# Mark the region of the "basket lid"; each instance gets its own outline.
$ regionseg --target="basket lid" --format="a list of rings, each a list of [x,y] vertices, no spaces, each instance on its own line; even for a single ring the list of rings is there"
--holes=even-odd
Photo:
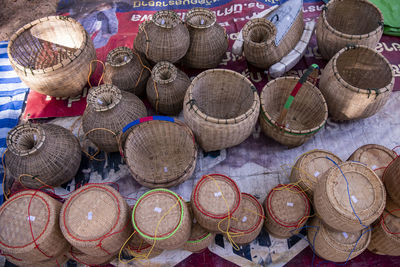
[[[251,195],[246,193],[242,193],[242,199],[239,216],[236,220],[231,220],[231,226],[229,230],[236,233],[243,233],[245,234],[250,233],[257,229],[263,223],[264,217],[264,212],[263,208],[256,198]]]
[[[109,64],[114,67],[119,67],[127,64],[134,58],[134,54],[132,50],[130,48],[126,47],[117,47],[109,52],[107,56],[106,63],[107,64]]]
[[[396,209],[394,210],[389,211],[391,212],[385,211],[382,213],[380,220],[380,225],[381,223],[382,228],[388,235],[397,240],[400,241],[400,209]]]
[[[212,235],[212,234],[205,229],[199,224],[197,223],[193,223],[192,225],[190,238],[188,239],[187,243],[197,243],[202,241]]]
[[[171,63],[166,61],[162,61],[160,62],[159,62],[153,67],[151,76],[154,81],[158,84],[167,84],[172,82],[176,80],[178,71],[176,67]]]
[[[9,151],[16,155],[21,156],[25,156],[30,155],[36,152],[43,146],[45,139],[45,132],[42,127],[38,124],[27,123],[27,124],[18,125],[11,130],[8,134],[6,141],[7,146]]]
[[[168,29],[173,28],[179,24],[180,22],[181,24],[181,20],[177,13],[171,10],[162,10],[158,11],[153,15],[152,20],[153,21],[155,25],[159,26],[159,27]]]
[[[103,84],[101,85],[90,89],[87,97],[87,101],[88,105],[92,107],[95,111],[100,112],[109,110],[113,108],[121,101],[122,95],[120,89],[113,85],[107,84]]]
[[[215,24],[216,20],[216,15],[211,10],[204,8],[191,8],[185,17],[185,23],[191,27],[194,28],[200,29],[204,29],[209,28]]]

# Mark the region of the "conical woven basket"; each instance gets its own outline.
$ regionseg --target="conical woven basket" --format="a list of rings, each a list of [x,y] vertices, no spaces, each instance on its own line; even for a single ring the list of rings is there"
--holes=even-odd
[[[106,264],[110,262],[116,255],[96,256],[89,255],[84,253],[73,247],[70,247],[70,248],[66,254],[68,258],[77,262],[78,263],[85,265],[92,266],[96,266]]]
[[[322,12],[319,17],[316,28],[316,34],[318,47],[321,54],[324,59],[329,60],[340,50],[348,45],[365,45],[374,50],[382,35],[383,31],[383,16],[379,9],[369,1],[363,0],[332,0],[324,7]]]
[[[156,257],[164,251],[156,248],[152,245],[148,243],[142,238],[140,236],[136,231],[135,233],[130,240],[128,244],[124,249],[124,253],[125,252],[132,257],[139,260],[142,259],[148,259]]]
[[[253,85],[247,78],[236,72],[224,69],[212,69],[200,73],[192,82],[187,91],[184,102],[184,117],[186,122],[196,135],[196,140],[205,151],[212,151],[231,147],[239,144],[245,140],[252,132],[256,123],[259,114],[260,102],[256,89]]]
[[[55,97],[72,97],[80,94],[87,81],[91,61],[96,59],[95,49],[89,36],[81,24],[72,18],[60,16],[50,16],[33,21],[21,28],[11,37],[7,50],[10,62],[17,74],[26,85],[32,90]]]
[[[361,230],[375,221],[383,211],[385,206],[386,194],[384,187],[380,179],[371,169],[360,163],[350,162],[345,162],[329,169],[319,179],[314,190],[314,207],[320,218],[329,226],[340,231],[353,232]]]
[[[6,256],[7,261],[8,261],[17,266],[22,267],[33,267],[31,266],[38,267],[58,267],[63,266],[67,263],[68,259],[64,253],[62,253],[62,254],[54,258],[47,260],[38,262],[22,261],[15,258],[11,256]]]
[[[398,189],[400,178],[399,173],[400,175],[400,157],[397,157],[396,159],[391,162],[385,170],[382,179],[385,185],[387,192],[387,193],[395,204],[400,206],[400,192]]]
[[[124,199],[116,190],[109,186],[101,184],[90,184],[81,187],[73,192],[63,205],[60,216],[60,226],[64,236],[73,247],[86,254],[99,257],[116,255],[119,250],[127,239],[132,231],[130,220],[130,208]]]
[[[33,124],[29,123],[16,126],[10,131],[7,137],[6,142],[8,149],[5,155],[5,161],[7,172],[24,186],[30,188],[39,188],[45,186],[57,187],[71,180],[76,174],[80,165],[81,159],[81,150],[78,139],[68,130],[60,126],[52,124]]]
[[[354,258],[362,253],[367,247],[371,239],[371,229],[365,229],[353,232],[347,232],[335,230],[324,224],[322,220],[315,216],[310,222],[307,228],[307,236],[315,254],[324,259],[334,262],[345,262]]]
[[[139,30],[134,42],[134,48],[141,53],[145,55],[147,59],[154,63],[162,61],[167,61],[174,63],[185,56],[190,44],[190,37],[187,29],[178,15],[178,14],[171,10],[163,10],[161,11],[157,11],[153,16],[151,21],[146,21],[139,26]]]
[[[216,16],[211,10],[204,8],[193,8],[185,15],[185,24],[188,29],[190,36],[190,46],[182,62],[187,66],[192,68],[205,69],[217,67],[224,57],[228,47],[228,41],[225,29],[216,22]]]
[[[92,88],[89,92],[87,99],[87,107],[82,118],[82,124],[83,130],[90,140],[101,150],[107,152],[114,152],[119,151],[119,142],[123,143],[123,142],[127,135],[119,136],[124,126],[137,119],[147,116],[147,111],[142,101],[134,94],[120,90],[116,86],[107,84]]]
[[[307,220],[310,215],[310,204],[305,193],[297,186],[288,184],[280,184],[272,189],[267,196],[263,204],[266,217],[264,225],[268,232],[273,236],[284,239],[292,236],[298,234],[307,221]]]
[[[178,115],[182,109],[185,94],[191,82],[188,76],[182,71],[178,69],[171,63],[163,61],[156,64],[152,70],[152,74],[147,83],[146,91],[148,100],[157,113],[160,113],[170,115]]]
[[[336,120],[349,120],[370,117],[380,110],[387,102],[394,86],[394,74],[390,64],[385,57],[370,48],[363,46],[357,46],[343,48],[330,60],[322,72],[320,83],[320,89],[326,100],[331,117]]]
[[[154,189],[143,194],[135,204],[132,214],[132,220],[134,228],[144,240],[156,248],[170,250],[180,248],[184,245],[189,238],[191,233],[191,222],[192,220],[187,206],[179,195],[167,189],[159,188],[161,189]]]
[[[296,77],[281,77],[267,83],[263,89],[260,96],[261,104],[260,124],[263,133],[278,142],[289,147],[294,147],[302,145],[319,131],[325,125],[328,115],[328,108],[324,98],[319,89],[307,81],[304,83],[294,99],[293,103],[290,108],[286,117],[286,122],[285,126],[278,126],[277,121],[292,90],[300,79]]]
[[[138,54],[134,52],[128,47],[117,47],[109,52],[105,64],[104,79],[104,83],[109,84],[115,85],[121,90],[127,91],[136,95],[143,95],[144,93],[147,81],[150,76],[149,67],[147,61]]]
[[[64,238],[59,227],[59,214],[62,204],[41,191],[33,190],[26,190],[16,194],[6,201],[0,208],[0,221],[1,225],[0,232],[0,248],[3,254],[8,255],[13,259],[17,261],[28,262],[35,262],[53,260],[68,248],[68,243]]]

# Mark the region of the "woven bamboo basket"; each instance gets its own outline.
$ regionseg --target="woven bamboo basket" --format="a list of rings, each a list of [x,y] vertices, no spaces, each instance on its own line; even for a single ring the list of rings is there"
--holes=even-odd
[[[151,190],[142,195],[136,203],[132,213],[132,220],[134,228],[145,241],[158,249],[172,250],[174,249],[181,248],[189,238],[191,233],[191,222],[192,220],[187,206],[180,196],[173,192],[167,189],[160,188]]]
[[[6,142],[8,149],[5,154],[5,161],[7,172],[24,186],[30,188],[39,188],[45,186],[57,187],[73,179],[79,168],[81,160],[81,150],[78,139],[68,130],[60,126],[52,124],[33,124],[30,123],[17,126],[10,131],[7,137]]]
[[[324,98],[319,89],[307,81],[303,83],[302,88],[297,94],[286,117],[286,122],[285,126],[279,126],[277,121],[292,90],[300,80],[298,77],[281,77],[267,83],[263,89],[260,96],[261,102],[261,106],[260,123],[263,133],[278,142],[289,147],[294,147],[302,145],[319,131],[325,125],[328,115],[328,109]]]
[[[385,170],[382,179],[385,185],[387,192],[387,193],[395,204],[400,206],[400,193],[398,189],[398,185],[400,180],[399,172],[400,174],[400,157],[396,157],[396,159],[391,162]]]
[[[200,224],[196,223],[193,223],[192,226],[191,231],[191,235],[183,247],[183,249],[196,253],[201,251],[208,247],[211,244],[215,237],[215,234],[210,232],[203,228]]]
[[[386,194],[384,187],[380,179],[371,169],[360,163],[350,162],[345,162],[329,169],[320,177],[314,191],[314,207],[319,216],[326,224],[335,229],[348,232],[353,232],[361,230],[375,221],[383,211],[385,206]]]
[[[398,205],[392,200],[388,194],[386,196],[386,200],[385,211],[389,212],[393,210],[400,210],[400,205]],[[395,216],[399,216],[400,218],[400,212],[394,212],[396,213],[391,213],[391,215]]]
[[[116,255],[96,256],[89,255],[84,253],[73,247],[70,247],[70,248],[66,254],[68,258],[77,262],[78,263],[85,265],[92,266],[96,266],[106,264],[112,261],[115,257]]]
[[[92,142],[101,150],[107,152],[114,152],[119,151],[119,142],[123,142],[127,135],[119,136],[119,135],[124,126],[137,119],[147,116],[147,111],[145,106],[141,100],[134,94],[120,90],[116,86],[106,84],[92,88],[89,92],[87,99],[87,107],[82,118],[82,124],[83,130],[90,140]]]
[[[96,58],[95,50],[92,41],[82,25],[72,18],[60,16],[48,16],[34,21],[20,28],[11,38],[7,50],[10,62],[17,74],[26,85],[32,90],[55,97],[72,97],[80,94],[87,81],[90,66],[90,62]]]
[[[68,259],[64,254],[62,254],[54,258],[48,260],[37,262],[24,261],[14,258],[16,257],[10,256],[6,256],[7,261],[8,261],[17,266],[22,267],[33,267],[31,266],[38,267],[58,267],[63,266],[67,263]]]
[[[267,196],[263,204],[266,215],[264,226],[271,235],[278,238],[288,238],[294,235],[298,234],[307,221],[307,220],[310,215],[310,209],[311,209],[309,201],[306,195],[302,190],[302,189],[294,185],[286,184],[287,185],[281,184],[272,189]]]
[[[130,218],[130,208],[124,199],[116,190],[109,186],[101,184],[90,184],[81,187],[73,192],[63,205],[60,216],[60,224],[61,230],[64,236],[73,247],[86,254],[98,257],[116,255],[119,250],[132,232],[132,228],[129,222]]]
[[[339,164],[343,161],[337,156],[331,152],[324,150],[315,149],[305,153],[299,157],[292,169],[289,179],[291,183],[296,183],[307,195],[311,202],[312,201],[314,188],[320,176],[331,167],[335,165],[326,157],[330,158]]]
[[[105,64],[104,79],[104,83],[109,84],[115,85],[121,90],[127,91],[136,95],[143,95],[145,90],[147,81],[150,75],[149,65],[145,59],[138,54],[134,52],[128,47],[117,47],[109,52]]]
[[[185,15],[185,24],[188,29],[190,36],[190,45],[188,51],[183,59],[183,63],[190,68],[204,69],[215,68],[221,62],[228,48],[228,41],[225,29],[216,22],[216,15],[211,10],[204,8],[193,8]]]
[[[184,57],[190,45],[190,37],[187,29],[178,15],[178,14],[171,10],[163,10],[161,11],[157,11],[153,16],[151,21],[146,21],[139,26],[139,30],[134,42],[134,48],[139,52],[145,55],[147,59],[154,63],[162,61],[167,61],[174,63]]]
[[[396,209],[388,211],[385,210],[381,216],[379,221],[373,228],[371,241],[367,249],[376,254],[395,256],[400,256],[400,209]]]
[[[345,47],[337,53],[328,63],[322,72],[320,83],[320,89],[325,98],[328,105],[330,115],[335,120],[349,120],[370,117],[380,110],[387,102],[394,86],[394,74],[390,64],[385,57],[370,48],[363,46]]]
[[[152,245],[148,243],[142,238],[140,236],[136,231],[135,233],[130,240],[128,244],[124,249],[123,251],[126,253],[130,256],[136,259],[148,259],[156,257],[164,251],[156,248]]]
[[[324,224],[322,220],[316,217],[309,222],[307,236],[315,254],[324,259],[335,262],[345,262],[354,258],[362,253],[367,247],[371,239],[371,229],[365,229],[352,232],[346,232],[335,230]]]
[[[247,78],[236,72],[224,69],[211,69],[201,73],[193,80],[186,93],[183,108],[185,121],[193,131],[200,146],[207,152],[231,147],[239,144],[245,140],[250,135],[253,130],[258,118],[260,102],[256,89],[253,85]]]
[[[348,161],[353,161],[360,162],[365,164],[373,170],[374,170],[378,177],[382,179],[385,167],[396,158],[397,154],[393,151],[383,146],[375,144],[368,144],[358,148],[348,159]]]
[[[6,201],[0,208],[0,221],[1,225],[0,232],[0,248],[3,253],[16,261],[31,262],[35,262],[53,260],[66,250],[68,245],[61,232],[59,226],[59,214],[61,207],[61,203],[44,193],[36,190],[26,190],[16,194]]]
[[[151,76],[147,83],[146,91],[148,100],[157,113],[160,113],[170,115],[178,115],[182,109],[185,94],[191,82],[188,76],[182,71],[178,69],[171,63],[163,61],[156,64],[152,70]]]
[[[324,59],[329,60],[340,50],[349,44],[356,45],[365,45],[374,50],[382,35],[383,31],[383,15],[377,7],[369,1],[363,0],[332,0],[324,7],[322,12],[319,17],[316,28],[316,34],[318,47],[321,54]]]

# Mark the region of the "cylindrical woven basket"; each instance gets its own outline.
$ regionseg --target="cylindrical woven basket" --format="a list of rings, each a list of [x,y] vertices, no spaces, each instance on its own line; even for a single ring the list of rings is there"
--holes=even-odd
[[[139,260],[142,259],[148,259],[156,257],[162,253],[164,251],[154,247],[148,243],[142,238],[140,236],[136,231],[135,233],[130,240],[128,244],[124,249],[123,251],[127,253],[130,256],[134,258]]]
[[[33,190],[26,190],[16,194],[6,201],[0,208],[0,221],[1,225],[0,232],[0,248],[3,254],[17,261],[28,262],[35,262],[53,260],[68,248],[68,243],[64,238],[59,227],[59,214],[62,204],[41,191]]]
[[[316,34],[318,47],[321,54],[324,59],[329,60],[340,50],[348,45],[365,45],[374,50],[382,35],[383,31],[383,15],[377,7],[369,1],[363,0],[331,0],[323,9],[316,24]],[[380,77],[378,74],[376,77]]]
[[[326,100],[329,109],[329,113],[334,120],[349,120],[370,117],[380,110],[387,102],[394,86],[394,73],[388,60],[373,49],[363,46],[345,47],[337,53],[328,63],[322,72],[320,83],[320,89]]]
[[[190,68],[205,69],[217,67],[222,60],[228,48],[228,41],[225,29],[216,22],[216,16],[213,11],[205,8],[193,8],[185,15],[185,24],[188,29],[190,36],[190,45],[188,51],[183,59],[183,63]]]
[[[72,97],[80,94],[87,81],[91,61],[96,59],[95,49],[89,36],[81,24],[72,18],[60,16],[48,16],[34,21],[22,27],[11,37],[7,50],[10,62],[17,74],[26,85],[32,90],[55,97]]]
[[[156,12],[153,16],[151,21],[146,21],[139,26],[139,30],[134,42],[134,48],[141,53],[145,55],[147,59],[154,63],[162,61],[167,61],[174,63],[185,56],[190,44],[190,38],[188,30],[178,15],[178,14],[171,10],[162,10]]]
[[[6,256],[7,261],[8,261],[17,266],[22,267],[33,267],[31,266],[38,267],[57,267],[64,266],[64,264],[66,264],[68,260],[67,256],[62,253],[62,254],[54,258],[47,260],[38,262],[22,261],[15,258],[11,256]]]
[[[296,77],[281,77],[268,82],[263,89],[260,96],[261,105],[260,124],[263,133],[278,142],[289,147],[294,147],[302,145],[319,131],[325,125],[328,115],[328,108],[324,98],[319,89],[307,81],[302,86],[301,90],[299,90],[287,114],[285,126],[278,126],[277,121],[292,90],[300,79]]]
[[[60,216],[60,226],[64,236],[70,244],[80,251],[86,254],[99,257],[115,255],[119,250],[127,239],[132,231],[132,227],[130,223],[130,208],[124,199],[116,190],[109,186],[101,184],[90,184],[81,187],[73,192],[63,205]]]
[[[284,239],[292,236],[298,234],[307,221],[307,220],[310,215],[310,204],[305,193],[297,186],[289,184],[280,184],[272,189],[267,196],[263,204],[265,211],[266,217],[264,225],[268,232],[273,236]]]
[[[345,262],[354,258],[362,253],[367,247],[371,239],[371,229],[365,229],[352,232],[347,232],[335,230],[324,224],[322,220],[315,216],[310,222],[307,229],[307,236],[313,250],[321,258],[334,262]]]
[[[85,265],[92,266],[96,266],[106,264],[113,260],[113,259],[117,255],[96,256],[94,256],[86,254],[71,246],[67,253],[66,254],[68,258],[77,262],[78,263]]]
[[[206,248],[211,244],[215,237],[215,234],[210,232],[203,228],[200,224],[196,223],[193,223],[192,226],[191,231],[191,235],[183,247],[183,249],[190,251],[195,253],[201,251]]]
[[[340,231],[353,232],[361,230],[375,221],[383,211],[385,206],[386,194],[382,181],[379,178],[371,169],[360,163],[350,162],[345,162],[329,169],[319,178],[314,190],[314,207],[319,216],[329,226]]]
[[[398,157],[392,161],[385,170],[382,179],[385,185],[385,187],[387,191],[387,193],[395,204],[400,206],[400,190],[398,190],[399,181],[400,181],[399,177],[400,169],[400,157]]]
[[[82,118],[82,124],[83,130],[90,140],[92,142],[101,150],[107,152],[114,152],[119,151],[119,142],[123,143],[123,142],[127,135],[119,136],[124,126],[137,119],[147,116],[147,111],[145,106],[141,100],[134,94],[120,90],[114,85],[105,84],[91,89],[87,97],[87,107]]]
[[[39,188],[45,186],[57,187],[73,179],[79,168],[81,160],[81,149],[78,139],[68,130],[60,126],[52,124],[35,124],[30,123],[17,126],[10,131],[7,137],[6,142],[8,149],[5,154],[5,162],[7,172],[24,186],[30,188]]]
[[[312,202],[314,188],[320,176],[331,167],[334,166],[333,162],[326,158],[328,157],[333,160],[339,164],[343,161],[337,156],[331,152],[324,150],[315,149],[305,153],[300,157],[298,159],[292,169],[289,179],[292,183],[296,183],[307,195]]]
[[[127,91],[136,95],[143,95],[145,90],[147,81],[150,75],[149,68],[147,61],[138,54],[134,52],[128,47],[117,47],[109,52],[105,64],[104,79],[104,83],[109,84],[115,85],[121,90]]]
[[[152,70],[151,76],[147,83],[146,91],[148,100],[157,113],[160,113],[170,115],[177,115],[182,110],[185,94],[191,82],[188,76],[182,71],[177,68],[171,63],[163,61],[156,64]]]
[[[196,139],[205,152],[227,148],[237,145],[244,141],[252,132],[257,121],[259,113],[260,100],[255,87],[247,78],[236,72],[224,69],[212,69],[200,73],[192,82],[187,91],[184,102],[184,117],[186,122],[196,135]]]
[[[135,229],[143,239],[155,248],[169,250],[177,249],[182,247],[190,237],[192,220],[187,206],[180,196],[173,192],[167,189],[160,188],[151,190],[142,195],[136,203],[133,209],[132,216],[133,225]]]

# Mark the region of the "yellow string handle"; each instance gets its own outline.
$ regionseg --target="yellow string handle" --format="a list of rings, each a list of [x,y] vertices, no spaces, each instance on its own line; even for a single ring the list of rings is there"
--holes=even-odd
[[[37,181],[43,185],[44,186],[48,188],[52,188],[52,187],[44,182],[36,176],[35,176],[28,174],[21,174],[18,178],[19,183],[25,188],[29,188],[27,187],[26,187],[22,181],[22,177],[29,177]]]
[[[89,83],[90,88],[92,88],[92,86],[90,82],[90,78],[93,73],[94,73],[92,69],[92,63],[95,62],[101,63],[103,67],[103,70],[97,86],[99,86],[101,82],[102,81],[104,76],[105,66],[103,62],[99,60],[95,59],[97,60],[92,60],[89,64],[89,72],[87,80],[88,80],[88,85]]]
[[[3,175],[3,182],[2,186],[3,194],[6,200],[8,200],[8,195],[10,192],[10,190],[8,190],[7,194],[5,191],[6,175],[6,168],[4,159],[5,155],[8,150],[7,148],[6,148],[3,153],[2,156],[2,162],[4,174]]]
[[[108,132],[114,135],[118,144],[118,147],[120,147],[121,135],[116,134],[116,133],[109,129],[105,128],[94,128],[85,133],[84,137],[83,135],[83,139],[84,139],[92,132],[99,130],[103,130]],[[95,158],[100,152],[100,151],[99,147],[95,146],[97,147],[97,151],[92,155],[87,152],[82,148],[81,149],[84,154],[91,160],[102,161],[104,161],[104,159],[99,159]]]

